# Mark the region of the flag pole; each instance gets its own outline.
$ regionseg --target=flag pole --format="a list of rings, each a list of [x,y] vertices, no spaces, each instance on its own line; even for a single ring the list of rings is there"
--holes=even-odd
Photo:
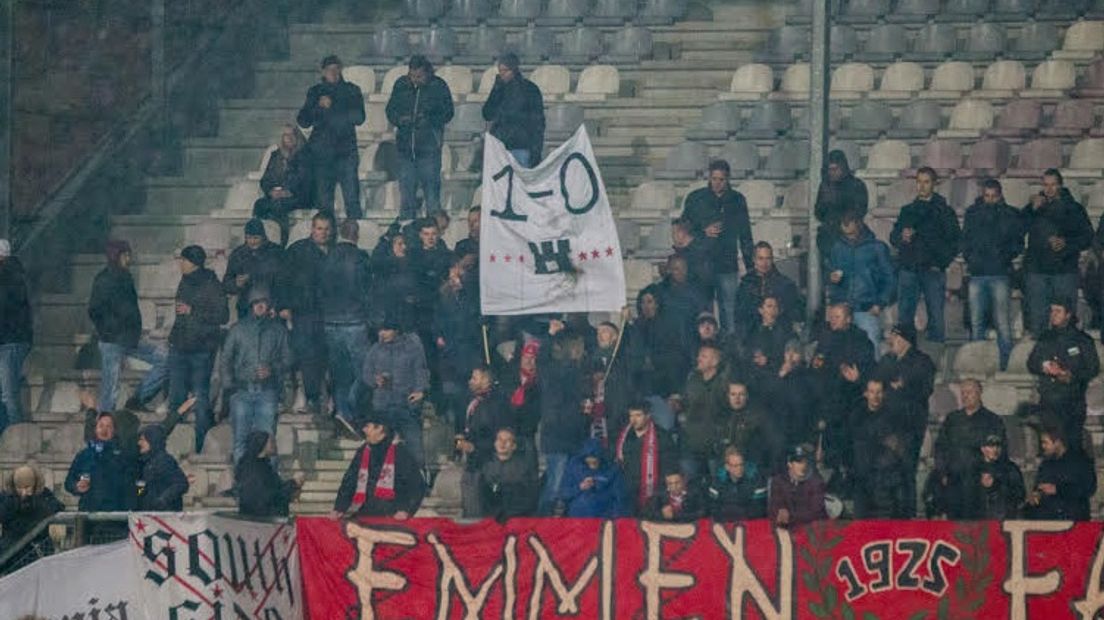
[[[486,366],[490,366],[491,360],[489,342],[488,334],[488,330],[486,324],[482,324],[482,335],[484,354],[484,358]]]
[[[622,310],[620,319],[620,323],[618,331],[618,335],[613,352],[602,379],[602,383],[604,384],[618,355],[624,335],[624,330],[629,312],[628,311],[628,306],[625,306]]]

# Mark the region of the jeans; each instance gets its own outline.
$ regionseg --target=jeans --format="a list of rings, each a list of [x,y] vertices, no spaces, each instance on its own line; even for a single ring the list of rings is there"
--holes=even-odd
[[[560,489],[562,481],[570,455],[563,453],[549,453],[544,455],[546,464],[544,475],[544,484],[541,491],[538,506],[538,516],[551,516],[560,497]]]
[[[138,401],[144,403],[152,399],[164,384],[167,378],[167,354],[164,348],[153,344],[146,340],[140,340],[136,347],[130,348],[116,343],[99,342],[98,346],[101,357],[101,381],[98,405],[99,411],[114,411],[117,404],[117,393],[119,376],[126,358],[131,357],[148,363],[151,367],[142,379],[135,395]]]
[[[334,186],[340,183],[347,218],[354,219],[362,219],[363,214],[360,202],[360,190],[358,174],[359,160],[359,154],[355,150],[350,153],[334,158],[320,158],[314,162],[313,170],[315,177],[315,191],[316,205],[319,210],[333,210],[334,204]]]
[[[419,185],[422,189],[427,215],[432,214],[441,209],[440,199],[441,187],[441,154],[439,150],[434,154],[428,154],[412,160],[404,156],[398,156],[398,169],[397,173],[401,199],[400,212],[399,218],[403,220],[415,219],[418,215],[417,192]]]
[[[423,468],[425,464],[425,456],[423,440],[423,429],[421,417],[421,409],[420,405],[416,408],[394,409],[389,412],[389,417],[395,430],[405,444],[419,469]]]
[[[349,421],[355,420],[356,407],[352,397],[352,387],[356,379],[360,376],[364,355],[369,345],[368,329],[366,324],[344,324],[326,323],[324,327],[327,354],[332,382],[336,412]]]
[[[1000,357],[1000,368],[1005,371],[1013,346],[1010,307],[1011,303],[1009,276],[970,276],[968,287],[972,340],[977,341],[985,340],[987,335],[987,317],[997,332],[997,341]]]
[[[301,373],[304,393],[309,406],[316,407],[320,404],[322,383],[326,368],[326,357],[324,328],[318,319],[310,317],[295,317],[289,337],[289,345],[292,352],[294,361]]]
[[[1049,326],[1049,302],[1056,297],[1066,299],[1076,303],[1079,284],[1079,274],[1075,273],[1067,274],[1043,274],[1027,273],[1026,278],[1026,289],[1025,293],[1028,307],[1027,327],[1036,338]]]
[[[726,333],[734,333],[736,321],[735,314],[735,301],[740,280],[738,272],[716,274],[716,295],[719,308],[719,316],[721,329]]]
[[[21,397],[22,367],[31,347],[30,343],[9,343],[0,345],[0,433],[10,424],[16,424],[24,421]]]
[[[531,157],[529,149],[513,149],[509,151],[511,154],[519,164],[521,166],[525,168],[531,168]]]
[[[246,388],[236,390],[230,398],[230,413],[233,436],[233,456],[235,465],[245,452],[247,437],[254,431],[264,432],[274,437],[276,432],[278,395],[275,389],[258,385],[251,385]]]
[[[878,360],[881,356],[881,343],[883,335],[880,316],[876,316],[868,312],[859,312],[857,311],[853,313],[853,323],[868,335],[868,337],[874,346],[875,359]]]
[[[192,392],[197,400],[193,408],[195,424],[195,453],[201,453],[206,433],[213,425],[210,403],[210,386],[214,354],[210,352],[181,352],[170,349],[168,359],[169,381],[169,412],[166,418],[166,433],[170,434],[180,418],[176,411]]]
[[[928,270],[920,272],[904,270],[899,271],[899,292],[898,319],[901,324],[914,325],[915,316],[920,296],[923,295],[928,318],[927,339],[931,342],[943,342],[945,338],[944,319],[944,302],[946,286],[946,275],[943,270]]]

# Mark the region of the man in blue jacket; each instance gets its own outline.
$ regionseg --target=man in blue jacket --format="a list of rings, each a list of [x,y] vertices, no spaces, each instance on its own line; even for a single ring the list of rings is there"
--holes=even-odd
[[[883,309],[891,303],[896,282],[888,246],[876,238],[856,211],[850,211],[844,214],[840,224],[841,236],[835,243],[830,252],[827,271],[829,284],[827,291],[829,304],[847,303],[851,307],[854,324],[864,331],[874,345],[876,357],[880,357],[879,345],[882,339],[880,316]]]

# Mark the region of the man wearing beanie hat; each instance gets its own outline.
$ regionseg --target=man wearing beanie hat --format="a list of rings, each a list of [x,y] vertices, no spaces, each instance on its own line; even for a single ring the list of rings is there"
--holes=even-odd
[[[821,224],[817,231],[817,246],[822,262],[827,259],[834,243],[840,236],[840,227],[844,214],[850,212],[856,213],[861,221],[868,209],[868,194],[865,183],[853,175],[845,153],[839,149],[828,152],[822,183],[818,189],[814,210],[816,218]]]
[[[18,259],[12,255],[10,242],[6,239],[0,239],[0,434],[8,424],[23,422],[21,397],[22,365],[30,350],[33,338],[33,324],[26,278],[23,267]]]
[[[386,516],[401,519],[412,517],[418,509],[424,496],[425,489],[418,465],[410,453],[404,439],[397,436],[391,425],[391,418],[383,412],[373,409],[366,417],[362,426],[365,442],[355,453],[344,475],[335,500],[331,518],[339,518],[343,516]]]
[[[179,420],[178,409],[191,393],[195,395],[195,452],[201,452],[206,433],[213,424],[209,394],[213,360],[221,340],[221,326],[229,320],[228,304],[216,275],[205,267],[206,253],[200,246],[192,245],[181,250],[178,261],[182,277],[175,296],[176,318],[169,336],[170,349],[168,362],[170,387],[169,399],[170,412],[165,422],[166,431],[170,434]]]
[[[529,168],[539,163],[543,155],[543,143],[545,127],[543,100],[539,87],[522,75],[518,56],[513,53],[504,53],[498,60],[498,74],[491,92],[482,109],[483,118],[491,124],[490,133],[501,141],[522,167]]]
[[[137,390],[126,403],[125,408],[137,411],[144,409],[146,405],[164,386],[167,380],[167,355],[164,347],[142,338],[142,321],[135,284],[129,267],[133,259],[130,245],[125,240],[113,240],[106,243],[105,252],[107,263],[94,280],[88,306],[88,314],[95,328],[101,360],[101,384],[97,406],[100,411],[116,411],[118,380],[125,358],[132,357],[151,364]]]
[[[248,436],[256,430],[274,436],[276,432],[277,410],[284,378],[291,364],[287,330],[282,321],[273,318],[270,296],[265,288],[255,286],[251,289],[249,299],[251,314],[236,323],[229,331],[220,355],[220,376],[225,390],[233,392],[229,397],[231,421],[234,440],[234,463],[238,462],[244,453]]]
[[[246,223],[244,230],[244,243],[231,252],[222,284],[225,294],[237,296],[236,308],[238,317],[243,318],[250,313],[250,291],[257,286],[271,291],[275,290],[283,263],[284,251],[278,244],[268,240],[262,220],[254,218]]]
[[[358,176],[359,158],[356,139],[355,127],[364,123],[365,116],[363,96],[359,87],[342,79],[342,61],[334,54],[324,58],[321,64],[322,80],[308,90],[305,102],[297,117],[298,126],[313,129],[308,144],[315,186],[315,206],[322,210],[334,210],[334,186],[340,183],[347,217],[361,220],[360,191]]]
[[[1075,302],[1072,298],[1056,297],[1049,304],[1049,327],[1039,335],[1028,359],[1027,369],[1038,378],[1037,385],[1045,423],[1060,425],[1066,434],[1069,448],[1080,449],[1086,414],[1086,395],[1088,384],[1100,371],[1100,363],[1093,339],[1085,332],[1078,328],[1075,313]]]

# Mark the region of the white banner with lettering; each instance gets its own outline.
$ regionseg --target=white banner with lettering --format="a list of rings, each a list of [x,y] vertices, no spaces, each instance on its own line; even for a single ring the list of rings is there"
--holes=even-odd
[[[480,250],[481,312],[492,315],[514,315],[553,312],[619,311],[625,304],[625,283],[621,250],[607,194],[585,126],[581,125],[572,137],[533,169],[521,168],[500,141],[487,133],[484,148]]]

